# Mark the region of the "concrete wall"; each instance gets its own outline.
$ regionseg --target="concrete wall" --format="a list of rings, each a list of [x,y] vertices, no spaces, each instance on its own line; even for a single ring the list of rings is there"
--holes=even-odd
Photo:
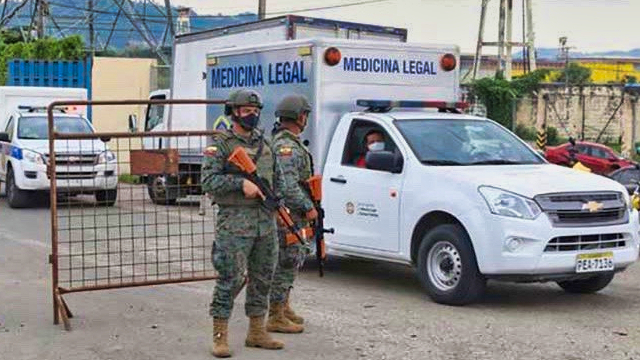
[[[563,86],[555,86],[549,85],[542,88],[538,95],[521,99],[517,103],[516,123],[532,127],[540,128],[545,118],[547,126],[552,126],[558,129],[559,135],[563,137],[573,136],[579,139],[583,134],[586,140],[595,140],[600,136],[599,143],[609,142],[614,143],[622,140],[622,153],[627,156],[631,154],[633,144],[640,140],[640,129],[633,124],[638,121],[634,116],[633,106],[636,110],[636,118],[640,111],[634,96],[624,92],[622,86],[600,85],[586,86],[582,89],[575,87],[566,92]],[[548,106],[545,113],[545,102]]]
[[[92,74],[93,78],[93,100],[147,99],[150,91],[151,73],[152,66],[156,66],[156,60],[152,59],[120,58],[111,58],[97,57],[94,62]],[[94,106],[92,119],[97,132],[128,132],[128,114],[135,114],[138,118],[138,127],[142,128],[145,111],[145,106]],[[129,173],[128,158],[128,148],[140,148],[140,139],[115,141],[115,139],[110,141],[109,146],[113,151],[117,151],[118,160],[120,164],[120,173]]]

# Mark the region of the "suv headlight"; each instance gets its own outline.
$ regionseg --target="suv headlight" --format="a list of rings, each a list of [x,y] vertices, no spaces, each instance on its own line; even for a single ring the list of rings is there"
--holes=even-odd
[[[97,159],[97,163],[100,164],[110,162],[114,162],[116,159],[116,157],[114,153],[110,151],[107,150],[99,154]]]
[[[533,220],[543,212],[534,200],[500,189],[486,186],[481,186],[478,190],[485,200],[490,210],[494,214],[504,216]]]
[[[23,149],[22,154],[24,159],[29,162],[41,165],[45,164],[44,158],[43,158],[42,154],[29,150]]]

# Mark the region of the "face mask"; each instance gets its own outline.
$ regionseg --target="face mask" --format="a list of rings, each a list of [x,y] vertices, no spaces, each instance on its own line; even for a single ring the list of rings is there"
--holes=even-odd
[[[368,145],[368,149],[371,151],[380,151],[384,150],[385,145],[384,142],[374,142]]]
[[[254,114],[250,114],[243,117],[238,117],[238,122],[244,129],[248,131],[252,130],[258,125],[259,121],[259,115]]]

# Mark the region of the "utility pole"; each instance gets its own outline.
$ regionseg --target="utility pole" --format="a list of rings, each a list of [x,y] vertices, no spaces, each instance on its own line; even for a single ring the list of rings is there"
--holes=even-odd
[[[569,64],[569,51],[570,47],[567,46],[567,38],[568,37],[564,36],[559,38],[560,50],[561,55],[564,57],[564,83],[566,100],[565,111],[566,114],[565,123],[569,123],[570,113],[569,111],[570,107],[569,84],[568,68]]]
[[[93,61],[94,52],[95,53],[94,24],[94,23],[93,0],[87,0],[87,6],[89,13],[89,24],[90,53]]]
[[[44,28],[45,4],[45,0],[36,0],[37,14],[37,22],[36,26],[37,36],[38,39],[42,39],[44,36]]]
[[[265,19],[266,13],[266,0],[259,0],[258,9],[258,14],[259,20],[261,20]]]
[[[516,42],[512,41],[513,10],[513,0],[500,0],[500,4],[498,42],[485,42],[483,38],[486,19],[487,8],[490,0],[482,0],[481,4],[480,21],[475,59],[472,71],[474,81],[477,77],[481,66],[482,50],[483,46],[489,46],[498,47],[498,72],[503,73],[505,80],[511,80],[512,74],[512,51],[513,47],[527,47],[529,55],[529,68],[532,72],[536,67],[535,62],[534,37],[533,29],[531,0],[523,0],[523,4],[526,8],[527,29],[526,42]]]
[[[526,38],[526,43],[528,66],[528,70],[532,72],[536,70],[536,56],[534,44],[535,32],[534,34],[532,11],[532,0],[523,0],[525,4],[524,5],[526,9],[526,23],[527,27]]]

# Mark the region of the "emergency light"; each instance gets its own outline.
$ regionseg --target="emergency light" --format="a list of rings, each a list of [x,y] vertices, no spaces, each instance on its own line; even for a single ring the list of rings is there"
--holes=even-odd
[[[465,102],[426,101],[404,100],[380,100],[358,99],[355,105],[366,107],[371,111],[382,112],[388,111],[392,108],[437,108],[440,110],[448,110],[465,109],[470,106]]]
[[[20,105],[16,108],[21,111],[26,111],[30,113],[35,112],[46,112],[48,107],[44,106],[36,106],[24,105]],[[54,107],[54,111],[58,111],[64,113],[66,112],[66,108]]]
[[[448,53],[444,55],[443,55],[440,61],[441,68],[445,71],[451,71],[455,69],[457,65],[457,61],[454,55],[452,54]]]
[[[338,64],[340,62],[341,58],[341,52],[335,47],[331,47],[327,49],[326,50],[324,54],[324,59],[326,63],[330,66],[334,66]]]

